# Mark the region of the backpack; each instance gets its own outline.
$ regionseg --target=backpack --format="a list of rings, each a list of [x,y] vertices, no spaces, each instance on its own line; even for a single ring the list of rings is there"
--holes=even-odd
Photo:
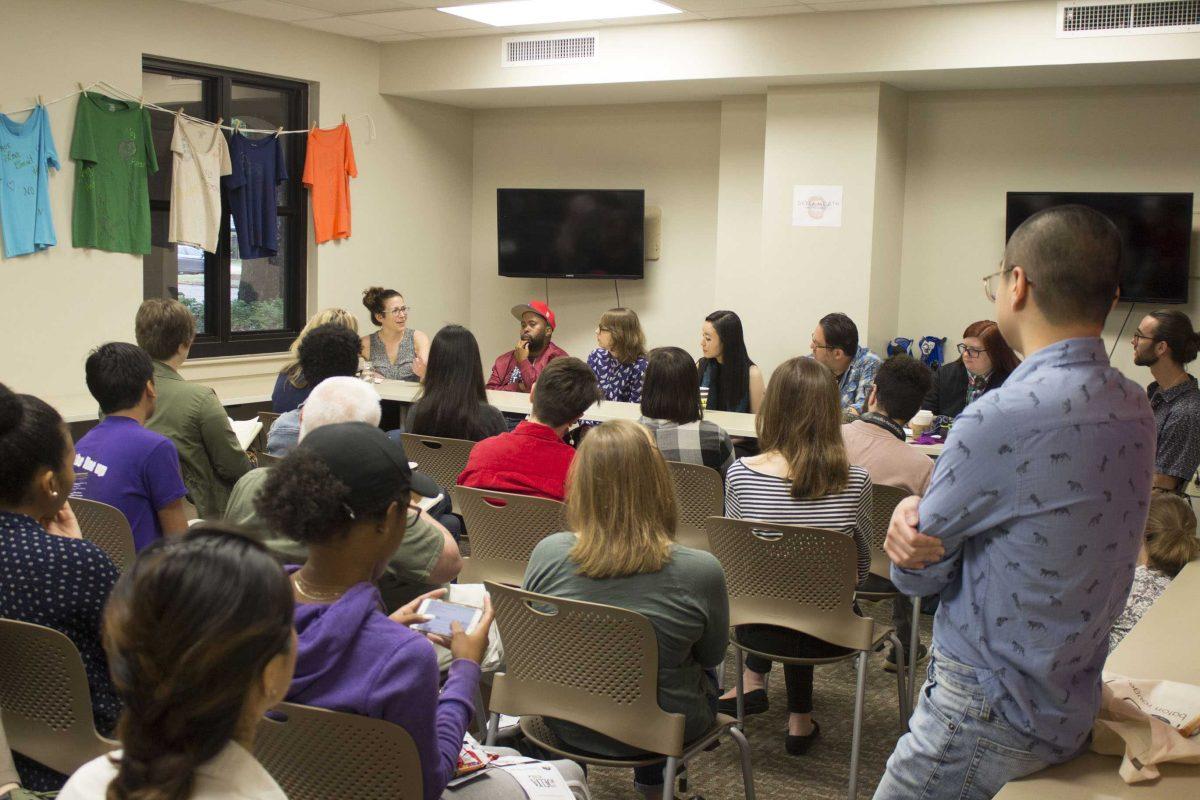
[[[890,357],[901,354],[911,356],[911,347],[913,340],[903,337],[897,337],[888,343],[886,349],[888,357]]]
[[[918,343],[919,359],[934,372],[944,363],[944,345],[946,341],[945,337],[939,338],[927,335],[921,338]]]

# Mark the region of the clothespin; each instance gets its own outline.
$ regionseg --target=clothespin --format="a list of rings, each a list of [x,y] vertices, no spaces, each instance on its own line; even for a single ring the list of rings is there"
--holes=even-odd
[[[347,116],[344,112],[342,115],[342,124],[345,125],[347,124]]]
[[[317,126],[317,122],[315,119],[311,121],[310,132],[316,131],[315,130]]]
[[[223,122],[223,118],[219,116],[215,124],[218,128],[221,127],[221,126]]]
[[[182,116],[183,112],[183,108],[179,107],[177,110],[176,115],[178,117]]]
[[[38,94],[37,97],[37,103],[40,107],[45,105],[44,100],[44,98],[42,94]]]
[[[139,108],[144,108],[144,94],[139,96]]]
[[[275,138],[279,138],[283,131],[283,127],[279,126],[276,131],[275,134]]]

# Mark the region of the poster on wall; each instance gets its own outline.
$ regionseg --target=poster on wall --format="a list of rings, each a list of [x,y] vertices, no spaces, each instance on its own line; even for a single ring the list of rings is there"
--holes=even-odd
[[[792,225],[798,227],[842,227],[843,186],[839,185],[795,185],[793,189],[793,206]]]

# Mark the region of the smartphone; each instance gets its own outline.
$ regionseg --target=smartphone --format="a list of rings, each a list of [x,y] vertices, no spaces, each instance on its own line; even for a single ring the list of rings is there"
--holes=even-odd
[[[432,618],[426,622],[412,625],[412,629],[444,636],[448,638],[452,636],[451,622],[458,621],[466,633],[472,632],[483,613],[481,608],[435,599],[426,599],[419,606],[417,613]]]

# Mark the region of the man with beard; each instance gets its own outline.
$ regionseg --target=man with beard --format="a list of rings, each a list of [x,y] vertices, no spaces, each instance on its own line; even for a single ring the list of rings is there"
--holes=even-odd
[[[563,349],[554,344],[551,340],[555,327],[555,315],[547,304],[536,300],[529,303],[514,306],[510,313],[521,322],[519,339],[513,350],[502,354],[496,360],[486,388],[495,390],[528,393],[548,363],[554,359],[568,355]]]
[[[1200,335],[1195,331],[1188,316],[1177,310],[1151,312],[1142,319],[1132,338],[1135,365],[1149,367],[1154,379],[1147,390],[1156,421],[1157,441],[1155,464],[1154,489],[1162,491],[1182,491],[1200,465],[1200,438],[1196,434],[1200,421],[1200,391],[1196,378],[1185,372],[1185,365],[1195,359],[1200,345]]]

